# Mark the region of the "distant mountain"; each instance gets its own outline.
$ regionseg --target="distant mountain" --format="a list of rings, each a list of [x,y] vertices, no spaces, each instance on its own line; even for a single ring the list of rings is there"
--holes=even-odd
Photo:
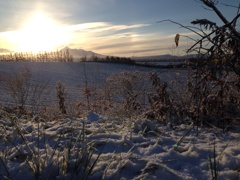
[[[149,56],[136,57],[132,57],[132,59],[137,60],[153,60],[151,61],[156,60],[156,61],[159,60],[172,60],[183,59],[187,59],[192,58],[197,56],[195,54],[191,54],[182,56],[175,56],[168,54],[164,54],[166,55]]]
[[[93,56],[95,57],[104,58],[107,56],[105,55],[99,54],[92,51],[88,51],[83,49],[72,49],[67,46],[59,50],[62,51],[66,51],[68,50],[70,55],[72,55],[74,59],[74,61],[79,61],[84,58],[86,58],[86,60],[90,60]],[[147,56],[135,57],[131,57],[132,60],[147,61],[147,60],[151,61],[158,60],[174,60],[183,59],[187,59],[197,56],[193,54],[192,54],[181,56],[175,56],[168,54],[164,54],[166,55]]]
[[[88,60],[94,56],[95,57],[104,58],[105,56],[94,52],[92,51],[88,51],[81,49],[72,49],[68,47],[63,47],[65,48],[60,49],[60,51],[66,51],[68,50],[70,55],[72,55],[74,59],[74,61],[80,61],[81,59],[86,57],[86,60]]]
[[[11,53],[13,51],[7,50],[9,49],[0,48],[0,54],[3,53]]]

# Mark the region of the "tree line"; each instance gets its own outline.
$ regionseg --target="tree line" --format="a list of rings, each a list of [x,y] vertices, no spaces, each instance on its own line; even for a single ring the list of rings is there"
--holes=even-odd
[[[68,50],[64,51],[60,51],[42,52],[37,53],[29,52],[20,52],[12,53],[8,54],[0,55],[0,61],[7,62],[73,62],[73,56],[71,55],[70,54]]]
[[[130,58],[124,57],[110,56],[102,57],[98,57],[93,55],[93,56],[88,59],[85,57],[81,58],[80,61],[85,62],[87,61],[92,62],[90,61],[95,62],[103,62],[118,63],[131,64],[135,64],[135,61]]]

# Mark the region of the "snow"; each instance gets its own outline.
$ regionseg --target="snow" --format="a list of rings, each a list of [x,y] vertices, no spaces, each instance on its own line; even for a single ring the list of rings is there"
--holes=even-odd
[[[221,180],[226,179],[239,179],[240,165],[240,144],[239,137],[240,127],[236,125],[235,127],[224,133],[219,129],[215,127],[202,127],[197,130],[192,124],[187,125],[183,124],[173,128],[158,121],[141,118],[141,119],[126,119],[106,117],[93,111],[89,111],[86,116],[81,118],[64,115],[59,115],[51,121],[40,116],[17,116],[13,113],[7,112],[0,108],[0,179],[79,179],[83,178],[92,179],[133,179],[137,180],[144,179],[188,180],[199,179],[212,179],[214,172],[214,162],[216,162],[217,178]],[[80,68],[79,64],[68,64],[63,71],[63,64],[56,63],[48,66],[40,63],[41,69],[35,63],[33,69],[34,77],[52,77],[51,82],[62,78],[69,87],[75,88],[81,74],[76,74],[76,69]],[[114,73],[110,71],[119,71],[127,67],[122,66],[118,69],[112,65],[109,65],[106,72],[107,74]],[[6,71],[12,71],[12,67],[17,68],[15,63],[10,69],[6,64],[0,67],[1,72]],[[54,71],[52,71],[54,66],[56,66]],[[41,75],[44,71],[45,75]]]
[[[87,115],[86,122],[89,123],[96,122],[102,119],[101,116],[100,116],[92,111],[90,111]]]
[[[174,130],[156,121],[151,120],[137,120],[132,124],[132,128],[128,127],[128,120],[123,121],[125,125],[118,122],[118,120],[106,119],[90,110],[85,119],[61,116],[58,120],[50,122],[46,121],[38,122],[32,118],[30,122],[28,118],[16,119],[12,119],[7,115],[1,117],[1,132],[0,151],[1,149],[0,174],[3,177],[8,177],[14,179],[35,179],[34,168],[41,161],[45,163],[41,167],[41,178],[70,179],[72,170],[66,170],[66,174],[59,172],[59,163],[63,162],[68,150],[72,152],[70,159],[68,159],[69,167],[73,168],[79,152],[74,150],[82,150],[85,142],[87,146],[95,146],[92,150],[88,149],[83,153],[93,152],[91,162],[100,155],[88,179],[191,179],[211,179],[210,158],[216,158],[218,174],[218,179],[238,179],[240,167],[240,147],[237,128],[224,134],[218,129],[214,129],[204,128],[197,130],[190,125],[183,125]],[[83,127],[85,128],[84,132],[85,140],[75,144],[79,136],[83,136]],[[72,179],[77,179],[81,175],[74,175]],[[67,145],[72,139],[73,143],[71,147]],[[214,147],[215,142],[216,154],[213,153]]]
[[[0,75],[7,75],[15,72],[19,72],[19,70],[26,68],[30,69],[33,81],[40,84],[42,83],[48,85],[47,94],[51,94],[54,98],[56,95],[55,88],[56,84],[60,81],[65,87],[66,91],[69,101],[76,99],[76,97],[83,97],[81,89],[85,86],[86,80],[89,86],[93,85],[97,88],[104,82],[106,78],[113,74],[122,72],[123,71],[143,71],[148,72],[153,70],[158,72],[162,74],[162,78],[165,80],[171,79],[175,76],[173,72],[176,72],[169,69],[168,70],[162,69],[146,68],[138,66],[134,66],[124,64],[102,63],[91,62],[85,63],[86,62],[78,63],[71,63],[41,62],[35,63],[29,62],[1,62],[0,69]],[[8,103],[12,101],[12,99],[8,97],[8,95],[0,89],[0,102]],[[45,96],[47,103],[56,102],[56,99],[48,97]],[[182,74],[186,74],[181,69]]]

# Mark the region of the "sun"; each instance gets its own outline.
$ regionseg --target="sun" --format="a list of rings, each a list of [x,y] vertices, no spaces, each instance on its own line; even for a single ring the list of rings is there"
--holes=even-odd
[[[15,40],[17,41],[18,46],[18,50],[24,52],[28,51],[34,52],[47,51],[51,51],[55,50],[55,49],[68,41],[70,37],[68,33],[65,31],[63,27],[59,25],[54,21],[46,16],[44,13],[40,12],[32,16],[32,18],[26,21],[19,32],[18,36]]]

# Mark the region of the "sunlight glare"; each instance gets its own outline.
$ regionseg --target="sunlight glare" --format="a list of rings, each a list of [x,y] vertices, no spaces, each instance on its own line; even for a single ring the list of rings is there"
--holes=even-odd
[[[19,34],[17,38],[18,50],[21,51],[29,51],[33,52],[48,51],[56,50],[56,48],[67,42],[69,40],[70,36],[64,29],[64,28],[59,25],[42,13],[38,13],[35,15],[23,25],[22,29],[19,32]]]

